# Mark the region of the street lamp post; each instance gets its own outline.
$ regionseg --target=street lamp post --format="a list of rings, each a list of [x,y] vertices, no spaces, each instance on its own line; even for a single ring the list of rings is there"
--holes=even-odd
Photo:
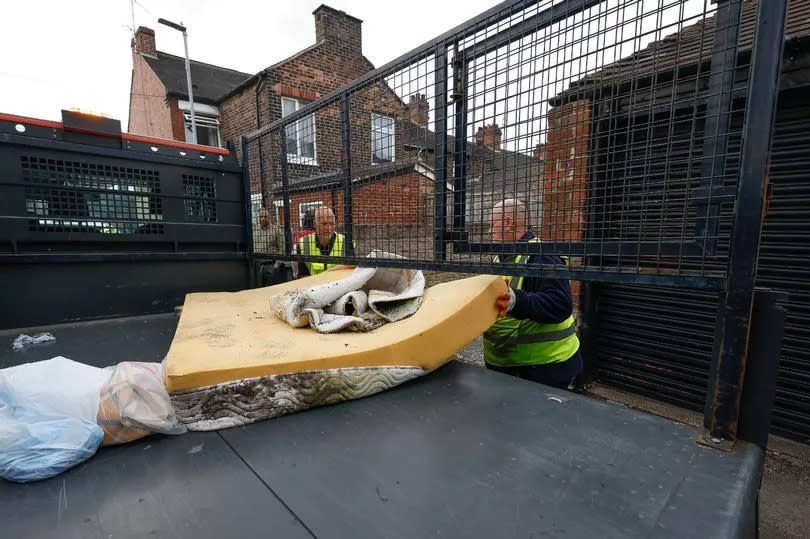
[[[197,144],[197,137],[196,122],[190,68],[190,63],[188,51],[186,27],[180,24],[175,23],[159,17],[158,22],[159,23],[181,32],[184,40],[185,58],[185,67],[190,108],[191,126],[191,132],[192,134],[190,142],[193,144]]]

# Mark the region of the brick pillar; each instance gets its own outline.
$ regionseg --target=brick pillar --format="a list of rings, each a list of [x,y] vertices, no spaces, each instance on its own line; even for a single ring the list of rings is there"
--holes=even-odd
[[[550,109],[548,113],[548,134],[545,146],[545,162],[542,235],[543,240],[550,242],[569,241],[585,241],[585,218],[587,210],[586,194],[588,187],[588,161],[590,137],[590,100],[581,100]],[[579,313],[579,283],[572,283],[572,292],[574,296],[574,311]],[[571,265],[577,265],[582,262],[578,259],[571,259]]]

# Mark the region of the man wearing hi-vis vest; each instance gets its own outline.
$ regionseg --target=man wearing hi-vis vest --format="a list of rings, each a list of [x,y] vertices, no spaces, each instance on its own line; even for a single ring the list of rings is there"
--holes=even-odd
[[[305,255],[332,256],[346,256],[345,239],[343,235],[335,232],[335,217],[333,211],[327,207],[321,207],[315,210],[314,220],[315,232],[302,237],[298,240],[296,252]],[[309,275],[316,275],[339,265],[326,263],[321,261],[309,262],[297,263],[297,276],[301,277]]]
[[[573,313],[571,288],[568,280],[534,277],[509,277],[508,292],[498,298],[499,320],[484,333],[484,357],[487,368],[559,388],[567,388],[572,379],[582,371],[583,366]],[[512,243],[540,241],[531,232],[527,232],[527,219],[525,205],[520,200],[508,199],[493,206],[490,231],[494,242]],[[508,264],[568,264],[568,260],[558,256],[523,255],[495,257],[494,262]]]

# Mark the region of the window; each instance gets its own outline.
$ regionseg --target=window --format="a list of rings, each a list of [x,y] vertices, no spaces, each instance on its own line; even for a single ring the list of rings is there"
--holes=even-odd
[[[316,144],[315,121],[314,115],[310,114],[288,125],[285,131],[287,155],[288,161],[302,164],[313,165],[317,165],[316,156]],[[286,116],[296,111],[307,104],[305,102],[292,98],[282,97],[282,116]]]
[[[283,214],[284,206],[284,202],[281,200],[274,200],[273,205],[275,209],[276,217],[276,222],[283,226],[284,220],[284,212]]]
[[[254,226],[258,226],[258,216],[259,210],[263,207],[262,196],[260,193],[251,193],[251,208],[252,222]]]
[[[395,158],[395,123],[393,118],[388,116],[372,113],[372,164],[379,163],[393,162]]]
[[[200,145],[215,147],[220,147],[219,121],[217,116],[195,112],[195,120],[197,132],[197,139],[196,143]],[[191,115],[189,111],[184,111],[185,129],[185,135],[187,143],[192,141],[191,130]]]

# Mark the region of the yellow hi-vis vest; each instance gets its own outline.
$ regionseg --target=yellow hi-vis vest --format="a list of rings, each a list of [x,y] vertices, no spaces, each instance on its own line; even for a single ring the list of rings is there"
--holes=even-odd
[[[312,233],[299,239],[298,248],[298,252],[305,255],[336,256],[346,256],[344,245],[344,235],[335,232],[335,238],[332,249],[329,253],[322,253],[317,241],[317,237],[316,233]],[[309,271],[310,275],[316,275],[329,269],[337,266],[340,264],[329,264],[321,262],[311,262],[307,261],[305,263]],[[353,242],[355,249],[357,242]]]
[[[516,319],[507,315],[499,320],[484,333],[484,358],[487,363],[500,367],[549,364],[566,361],[578,351],[579,345],[574,317],[571,316],[560,324],[542,324],[529,319]],[[513,290],[522,290],[523,276],[516,278],[512,278],[510,286]],[[516,264],[527,263],[530,255],[520,255],[515,260]],[[569,262],[566,257],[561,257],[567,266]],[[500,262],[499,257],[495,257],[494,263]]]

